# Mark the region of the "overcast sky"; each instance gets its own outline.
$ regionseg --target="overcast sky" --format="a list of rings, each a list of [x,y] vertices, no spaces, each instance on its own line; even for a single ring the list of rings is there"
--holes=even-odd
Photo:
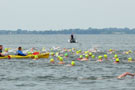
[[[0,29],[18,29],[18,28],[30,30],[36,29],[40,30],[53,29],[60,29],[79,28],[86,28],[90,27],[97,28],[118,27],[122,28],[124,27],[135,28],[135,0],[0,0]]]

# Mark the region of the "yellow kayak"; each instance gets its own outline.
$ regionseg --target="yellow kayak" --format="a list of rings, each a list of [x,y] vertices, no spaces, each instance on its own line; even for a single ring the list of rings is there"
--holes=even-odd
[[[9,57],[10,56],[10,59],[23,59],[34,58],[34,55],[21,56],[17,55],[11,55],[8,56],[0,57],[0,59],[8,59]],[[49,53],[45,53],[37,55],[39,59],[40,58],[49,58]]]

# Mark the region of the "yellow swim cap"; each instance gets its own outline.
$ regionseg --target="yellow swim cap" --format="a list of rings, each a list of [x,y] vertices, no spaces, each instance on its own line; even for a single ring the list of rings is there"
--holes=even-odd
[[[63,61],[63,57],[60,57],[59,60],[62,61]]]
[[[54,62],[54,59],[52,58],[51,57],[50,62]]]
[[[54,54],[54,52],[51,52],[52,57]]]
[[[116,54],[113,56],[116,58],[118,58],[118,55]]]
[[[42,51],[45,51],[45,48],[42,48]]]
[[[90,56],[94,59],[95,57],[95,55]]]
[[[127,52],[132,53],[132,51],[130,50]]]
[[[33,54],[31,52],[27,52],[28,55]]]
[[[85,54],[89,53],[89,51],[85,51]]]
[[[102,56],[98,56],[98,59],[102,59],[103,57]]]
[[[81,60],[83,57],[83,55],[80,55]]]
[[[132,61],[132,60],[131,56],[129,59],[128,57],[128,61]]]
[[[92,52],[90,52],[89,55],[92,56]]]
[[[117,57],[116,62],[119,62],[119,58],[118,59]]]
[[[110,53],[112,50],[113,49],[109,49]]]
[[[5,48],[5,51],[8,51],[8,48]]]
[[[34,59],[38,59],[38,55],[36,55],[35,54]]]
[[[89,56],[87,55],[85,55],[85,58],[89,58]]]
[[[109,57],[105,54],[104,57],[106,59]]]
[[[75,66],[75,61],[72,61],[71,64],[73,66]]]

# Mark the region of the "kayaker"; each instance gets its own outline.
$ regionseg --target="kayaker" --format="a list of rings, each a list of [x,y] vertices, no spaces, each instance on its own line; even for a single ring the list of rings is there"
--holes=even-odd
[[[4,45],[0,45],[0,57],[1,57],[5,56],[2,54],[3,46]]]
[[[75,39],[74,38],[73,32],[71,35],[71,40]]]
[[[72,32],[70,39],[70,43],[76,43],[73,33]]]
[[[25,56],[27,55],[22,52],[22,47],[18,47],[17,55],[24,56]]]

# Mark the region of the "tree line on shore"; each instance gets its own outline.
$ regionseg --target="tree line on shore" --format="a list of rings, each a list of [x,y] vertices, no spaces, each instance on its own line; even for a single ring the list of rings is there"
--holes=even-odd
[[[78,34],[135,34],[135,29],[123,28],[105,28],[101,29],[91,28],[85,29],[81,29],[77,28],[79,29],[70,29],[56,30],[24,30],[20,29],[14,30],[0,30],[0,34],[69,34],[73,33]]]

